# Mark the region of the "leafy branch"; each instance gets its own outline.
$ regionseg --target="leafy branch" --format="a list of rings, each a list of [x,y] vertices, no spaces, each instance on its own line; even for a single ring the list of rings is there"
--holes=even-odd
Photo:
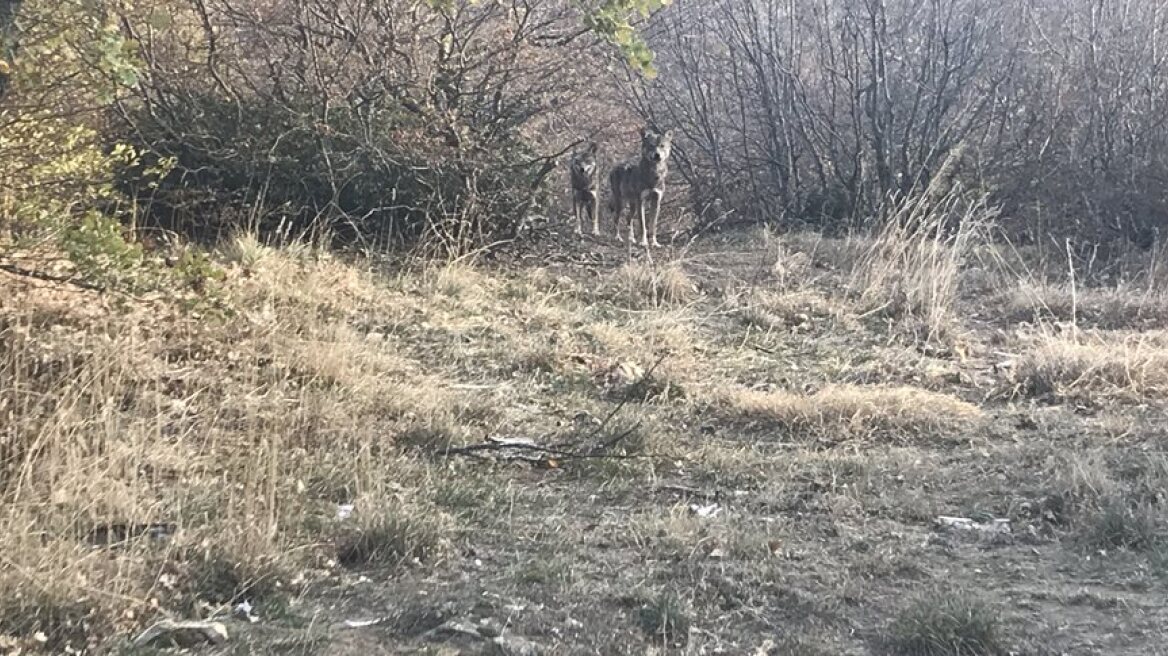
[[[654,55],[640,34],[631,23],[631,16],[636,15],[647,19],[653,12],[670,4],[671,0],[605,0],[595,9],[590,11],[585,18],[585,26],[599,36],[613,44],[626,58],[630,66],[649,78],[655,78]]]

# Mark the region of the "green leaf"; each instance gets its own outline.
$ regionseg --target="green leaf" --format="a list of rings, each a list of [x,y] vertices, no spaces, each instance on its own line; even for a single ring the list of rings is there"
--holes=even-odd
[[[147,21],[149,26],[155,29],[161,30],[170,27],[173,23],[173,19],[170,14],[160,9],[155,9],[149,16]]]
[[[630,17],[635,14],[645,18],[649,17],[653,12],[670,4],[672,0],[605,0],[602,4],[586,16],[585,25],[595,33],[607,40],[623,53],[630,66],[648,78],[654,77],[656,73],[653,63],[653,54],[651,50],[631,24]]]

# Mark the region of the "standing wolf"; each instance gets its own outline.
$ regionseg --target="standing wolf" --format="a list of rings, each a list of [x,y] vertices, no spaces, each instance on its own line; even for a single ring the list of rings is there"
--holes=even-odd
[[[598,168],[597,156],[597,144],[593,141],[583,153],[576,154],[571,159],[569,169],[575,219],[576,223],[576,234],[582,234],[582,219],[585,214],[591,218],[593,235],[600,235],[599,219]]]
[[[628,235],[630,251],[634,241],[634,222],[639,214],[641,230],[641,245],[647,248],[651,244],[658,247],[657,228],[668,163],[672,145],[672,130],[665,130],[662,134],[646,127],[641,133],[641,143],[640,156],[618,165],[612,170],[609,177],[612,193],[609,210],[613,217],[619,240],[621,229],[621,219],[626,207],[630,208]],[[650,234],[646,221],[647,203],[651,205],[652,219]]]

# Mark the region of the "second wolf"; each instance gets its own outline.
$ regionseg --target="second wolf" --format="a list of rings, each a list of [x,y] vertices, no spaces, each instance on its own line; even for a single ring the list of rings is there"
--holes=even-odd
[[[582,234],[582,219],[585,214],[591,218],[592,226],[592,233],[596,235],[600,234],[598,210],[599,210],[598,177],[597,144],[592,142],[584,152],[574,155],[571,160],[569,169],[576,226],[575,230],[577,234]]]
[[[611,172],[609,178],[612,194],[608,209],[613,217],[619,240],[621,229],[621,219],[626,207],[630,209],[628,235],[630,250],[634,239],[634,223],[639,215],[641,230],[641,244],[647,248],[650,244],[658,247],[657,228],[672,142],[672,130],[666,130],[661,133],[647,128],[642,130],[640,156],[618,165]],[[646,211],[652,212],[651,232],[647,223]]]

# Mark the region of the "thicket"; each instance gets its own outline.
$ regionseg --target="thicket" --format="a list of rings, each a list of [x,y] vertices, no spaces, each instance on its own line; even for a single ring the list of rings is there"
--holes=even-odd
[[[217,0],[137,0],[107,4],[79,0],[0,0],[0,257],[40,262],[64,253],[69,273],[115,285],[137,277],[126,271],[150,264],[141,244],[157,234],[210,239],[243,229],[303,236],[308,233],[392,242],[422,241],[454,253],[509,235],[524,217],[543,208],[560,155],[579,140],[564,123],[574,101],[586,93],[585,77],[615,65],[645,76],[654,74],[652,56],[628,21],[662,6],[658,0],[610,0],[585,6],[551,0],[404,3],[394,0],[286,0],[258,3]]]
[[[507,237],[531,214],[554,214],[562,195],[564,154],[584,139],[598,139],[608,163],[631,153],[638,121],[675,129],[673,199],[702,221],[778,221],[837,231],[861,228],[916,193],[966,191],[1000,209],[1000,225],[1010,239],[1101,254],[1100,247],[1152,244],[1168,220],[1168,133],[1162,36],[1168,15],[1155,3],[1068,0],[684,0],[666,8],[660,0],[607,0],[598,4],[543,0],[401,2],[397,0],[141,0],[118,2],[4,0],[0,2],[0,217],[7,251],[52,245],[94,275],[141,261],[140,227],[159,227],[188,236],[213,237],[242,228],[337,235],[378,243],[424,242],[453,253]]]
[[[1168,174],[1164,37],[1168,11],[1155,2],[1092,0],[705,0],[682,3],[658,15],[646,33],[662,74],[650,84],[631,83],[628,95],[644,117],[674,127],[678,135],[677,170],[690,187],[691,203],[710,219],[732,210],[737,217],[783,219],[836,229],[856,228],[889,202],[928,189],[957,185],[986,195],[1001,208],[1007,235],[1020,241],[1045,242],[1062,252],[1068,238],[1077,247],[1149,245],[1168,223],[1168,199],[1163,191]]]

